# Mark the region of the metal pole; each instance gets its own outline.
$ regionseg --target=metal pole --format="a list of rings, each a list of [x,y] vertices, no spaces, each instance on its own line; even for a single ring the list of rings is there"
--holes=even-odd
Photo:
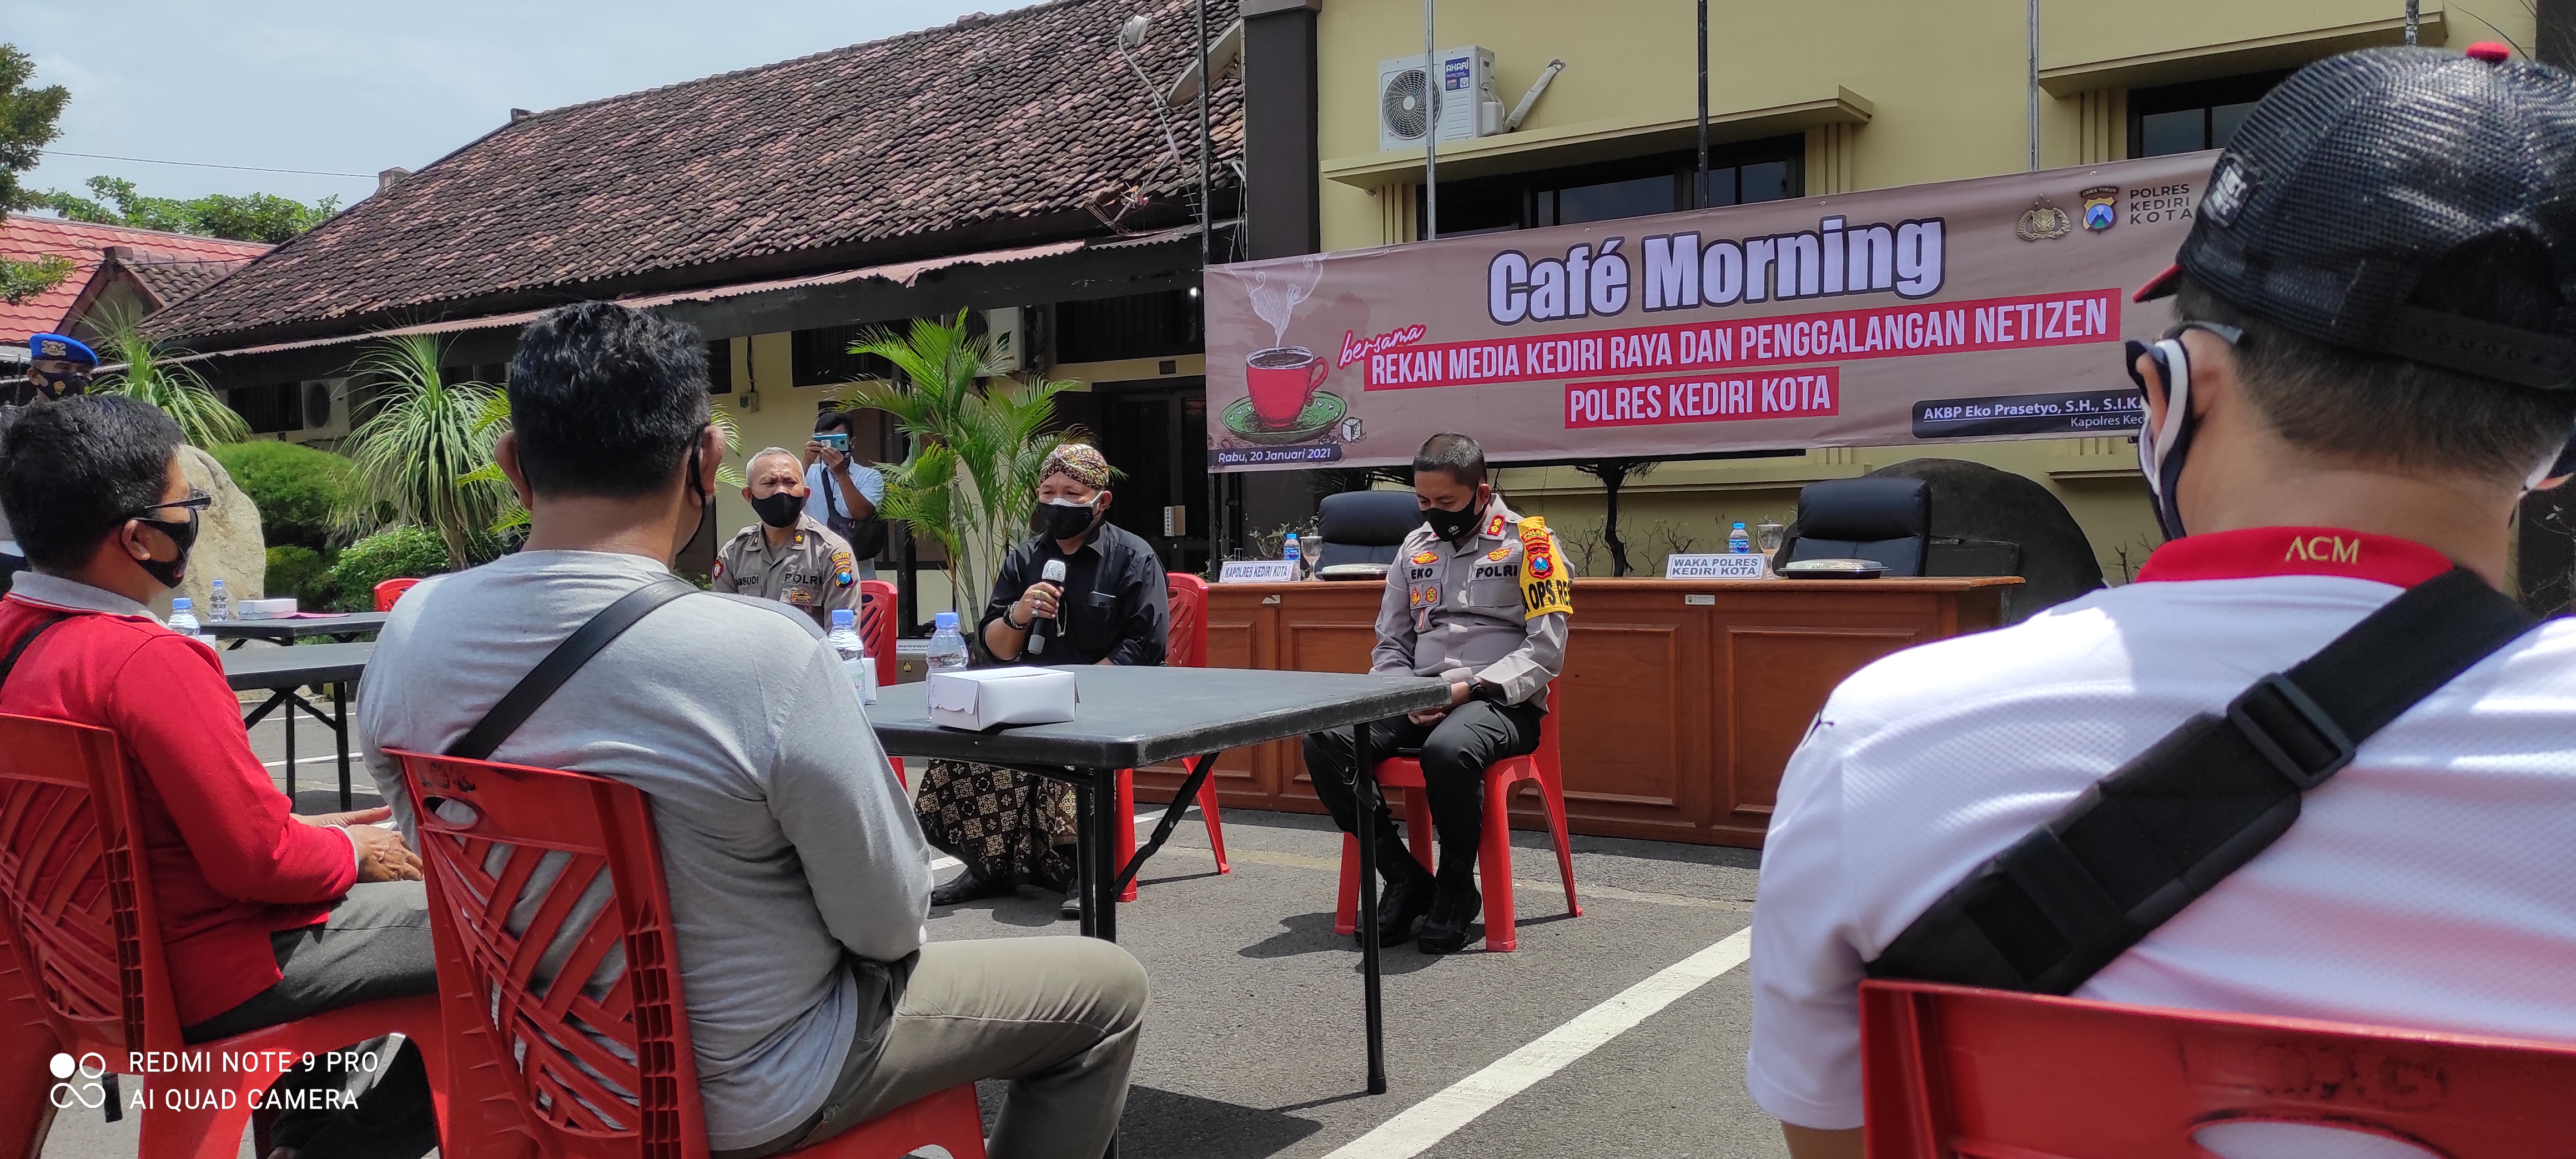
[[[1356,810],[1354,839],[1359,853],[1358,918],[1364,980],[1364,1031],[1366,1039],[1366,1089],[1369,1094],[1385,1094],[1388,1089],[1384,1051],[1378,896],[1379,872],[1375,862],[1376,844],[1374,825],[1382,790],[1376,786],[1373,768],[1374,755],[1370,749],[1370,722],[1354,725],[1353,751]]]
[[[2028,122],[2029,170],[2036,171],[2040,168],[2040,0],[2028,0]]]
[[[1202,288],[1204,284],[1204,273],[1212,255],[1212,197],[1210,92],[1216,79],[1210,74],[1206,0],[1195,0],[1194,6],[1200,79],[1198,95],[1199,127],[1199,193]]]
[[[1200,297],[1202,312],[1206,309],[1206,273],[1212,258],[1211,92],[1216,79],[1211,73],[1207,21],[1206,0],[1195,0],[1194,6],[1200,75],[1198,98],[1199,128],[1200,210],[1201,218],[1200,241],[1201,254]],[[1202,537],[1209,545],[1208,556],[1211,573],[1218,556],[1213,528],[1202,529]],[[1218,478],[1212,471],[1209,476],[1210,522],[1215,521]],[[1243,223],[1237,222],[1238,239],[1242,238]]]
[[[1425,139],[1426,174],[1423,186],[1423,238],[1428,240],[1437,238],[1436,149],[1441,127],[1441,102],[1442,82],[1435,44],[1436,0],[1424,0],[1424,30],[1427,113],[1430,125]]]
[[[1709,171],[1709,98],[1708,7],[1707,0],[1697,0],[1697,142],[1696,179],[1690,202],[1693,208],[1705,207]]]
[[[2419,42],[2420,14],[2420,0],[2406,0],[2404,7],[2404,24],[2403,43],[2408,46],[2416,46]]]

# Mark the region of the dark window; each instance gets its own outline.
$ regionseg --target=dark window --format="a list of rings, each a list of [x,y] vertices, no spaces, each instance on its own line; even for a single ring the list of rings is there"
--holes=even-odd
[[[1184,289],[1130,296],[1059,303],[1056,308],[1056,345],[1060,362],[1091,362],[1148,358],[1164,358],[1203,352],[1202,314],[1197,300]]]
[[[730,394],[733,389],[733,362],[731,354],[732,343],[728,338],[709,342],[707,348],[711,394]]]
[[[232,409],[243,417],[253,434],[269,434],[297,431],[304,429],[302,407],[302,383],[286,382],[228,389],[227,400]]]
[[[871,323],[854,323],[844,325],[795,331],[792,336],[792,377],[795,386],[839,384],[864,379],[890,378],[894,370],[890,362],[876,356],[851,354],[847,348],[863,334],[876,327]],[[905,323],[894,323],[891,328],[900,331]]]
[[[476,382],[496,386],[506,385],[508,363],[490,363],[486,364],[461,364],[442,366],[440,370],[442,381],[449,384]]]
[[[1439,235],[1445,237],[1653,215],[1692,208],[1691,187],[1697,163],[1694,151],[1552,170],[1441,183],[1438,193]],[[1704,205],[1723,206],[1802,196],[1803,137],[1782,137],[1712,149]]]
[[[2257,102],[2289,73],[2279,71],[2132,91],[2128,96],[2130,157],[2146,157],[2224,148]]]

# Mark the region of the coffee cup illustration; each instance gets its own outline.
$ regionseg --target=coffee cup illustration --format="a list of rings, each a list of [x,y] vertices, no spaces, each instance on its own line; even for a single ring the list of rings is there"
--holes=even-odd
[[[1294,425],[1331,369],[1308,348],[1301,346],[1278,346],[1253,352],[1247,359],[1248,392],[1256,418],[1265,429],[1282,430]]]

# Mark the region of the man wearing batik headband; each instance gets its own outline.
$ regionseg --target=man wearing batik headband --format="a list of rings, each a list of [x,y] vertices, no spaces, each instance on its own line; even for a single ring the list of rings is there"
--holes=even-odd
[[[1152,547],[1139,537],[1107,521],[1113,471],[1097,448],[1066,443],[1042,463],[1036,510],[1037,532],[1003,560],[978,632],[990,656],[1007,663],[1159,665],[1164,661],[1168,620],[1165,572]],[[992,766],[933,760],[914,803],[929,843],[958,858],[967,868],[930,895],[935,906],[1006,894],[1025,883],[1064,893],[1063,915],[1079,916],[1073,857],[1075,814],[1071,787]],[[1061,565],[1061,582],[1047,578],[1050,564]]]

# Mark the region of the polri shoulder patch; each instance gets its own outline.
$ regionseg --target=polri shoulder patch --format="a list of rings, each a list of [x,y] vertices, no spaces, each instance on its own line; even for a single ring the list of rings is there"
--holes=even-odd
[[[1548,532],[1542,517],[1528,516],[1521,519],[1519,527],[1523,552],[1520,581],[1525,605],[1525,618],[1532,619],[1551,614],[1571,614],[1571,581],[1563,572],[1555,541]]]

